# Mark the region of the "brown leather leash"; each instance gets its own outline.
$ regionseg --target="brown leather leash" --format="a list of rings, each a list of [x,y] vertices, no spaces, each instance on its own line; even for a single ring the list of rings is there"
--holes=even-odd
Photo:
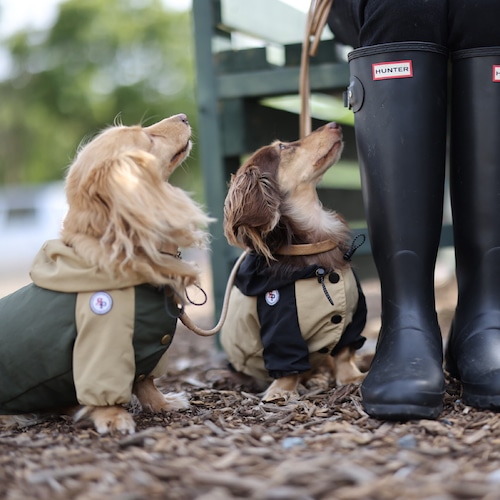
[[[334,0],[311,0],[309,12],[307,17],[305,34],[302,46],[300,75],[299,81],[301,108],[300,118],[299,122],[300,126],[300,139],[311,133],[310,96],[309,63],[309,58],[316,55],[323,30],[327,22],[328,16]]]
[[[196,325],[183,309],[179,317],[180,320],[185,326],[196,334],[205,337],[214,335],[221,329],[227,316],[228,305],[231,291],[238,270],[241,264],[250,251],[249,248],[243,252],[235,263],[229,276],[225,291],[222,310],[218,323],[210,330],[205,330]]]

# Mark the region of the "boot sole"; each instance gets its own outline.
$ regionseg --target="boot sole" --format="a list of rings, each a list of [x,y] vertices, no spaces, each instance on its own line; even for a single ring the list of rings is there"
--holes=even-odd
[[[455,379],[462,387],[462,399],[463,403],[476,409],[489,410],[500,410],[500,395],[487,395],[474,393],[474,391],[467,388],[460,379],[460,375],[455,363],[449,359],[445,366],[445,368],[451,377]]]
[[[421,419],[436,419],[441,413],[443,409],[443,404],[433,407],[413,405],[392,405],[362,404],[364,410],[372,417],[379,419],[388,420],[403,421]]]
[[[473,407],[477,409],[488,410],[500,410],[500,395],[489,396],[470,393],[464,388],[463,390],[462,399],[464,403],[469,406]]]

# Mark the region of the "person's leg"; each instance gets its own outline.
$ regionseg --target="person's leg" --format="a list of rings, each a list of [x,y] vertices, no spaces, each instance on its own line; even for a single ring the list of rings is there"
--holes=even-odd
[[[431,2],[424,0],[334,0],[328,20],[329,26],[337,41],[355,48],[385,43],[390,43],[402,41],[423,41],[445,45],[447,38],[447,29],[446,2],[442,0],[435,0]]]
[[[500,14],[500,3],[495,0],[483,0],[479,6],[465,0],[456,0],[450,16],[450,42],[452,46],[461,49],[453,54],[450,174],[458,289],[458,303],[446,350],[446,369],[462,382],[464,402],[475,407],[500,409],[500,190],[500,35],[497,24]]]
[[[328,19],[328,24],[336,40],[341,43],[355,48],[359,46],[359,33],[360,27],[359,6],[362,0],[334,0],[332,6]]]
[[[435,310],[434,293],[434,267],[441,232],[445,167],[446,123],[447,53],[441,46],[427,43],[407,42],[395,44],[385,44],[358,49],[350,54],[351,84],[349,89],[351,105],[355,113],[355,127],[365,208],[373,255],[381,282],[382,300],[382,325],[373,362],[361,389],[364,409],[372,416],[393,419],[434,418],[441,412],[444,389],[444,376],[442,366],[442,340]]]
[[[448,19],[448,45],[451,51],[455,51],[472,48],[491,47],[500,46],[500,33],[498,27],[498,21],[500,14],[500,2],[497,0],[483,0],[472,2],[469,0],[447,0],[449,12]]]
[[[355,129],[362,180],[363,196],[373,255],[381,283],[382,299],[382,325],[373,362],[361,388],[363,407],[373,417],[393,419],[434,418],[442,411],[444,388],[441,333],[438,325],[434,297],[434,270],[442,222],[446,143],[447,73],[446,29],[447,13],[444,2],[426,2],[422,0],[408,0],[397,2],[386,0],[358,1],[359,42],[362,47],[352,52],[349,57],[351,83],[348,90],[350,104],[355,113]]]

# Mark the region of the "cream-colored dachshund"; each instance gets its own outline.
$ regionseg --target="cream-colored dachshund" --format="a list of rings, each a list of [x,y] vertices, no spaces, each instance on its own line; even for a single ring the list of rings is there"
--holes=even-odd
[[[186,287],[198,280],[197,266],[180,260],[179,247],[203,247],[207,241],[206,226],[210,220],[196,203],[182,190],[168,183],[169,176],[188,155],[191,148],[191,128],[185,114],[178,114],[150,126],[114,126],[104,131],[80,149],[67,174],[66,191],[69,208],[59,239],[46,242],[36,257],[30,273],[33,283],[0,300],[0,380],[0,423],[24,423],[28,415],[49,412],[69,412],[76,420],[89,419],[100,434],[112,432],[133,433],[135,426],[132,416],[123,405],[128,404],[134,391],[145,411],[158,412],[188,407],[185,395],[175,393],[164,395],[157,390],[152,379],[165,373],[165,353],[172,340]]]

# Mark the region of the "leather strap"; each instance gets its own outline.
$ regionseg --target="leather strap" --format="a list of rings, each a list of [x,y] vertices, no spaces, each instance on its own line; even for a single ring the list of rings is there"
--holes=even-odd
[[[301,61],[299,81],[299,91],[301,103],[301,111],[299,119],[300,135],[300,139],[311,133],[311,119],[309,102],[310,96],[309,67],[309,57],[316,55],[322,32],[327,22],[328,16],[333,4],[333,0],[311,0],[310,8],[306,22],[306,29],[302,46]]]
[[[320,242],[310,244],[306,244],[290,245],[279,248],[276,252],[276,254],[281,255],[296,256],[313,255],[326,252],[335,249],[339,245],[332,240],[325,240]]]

